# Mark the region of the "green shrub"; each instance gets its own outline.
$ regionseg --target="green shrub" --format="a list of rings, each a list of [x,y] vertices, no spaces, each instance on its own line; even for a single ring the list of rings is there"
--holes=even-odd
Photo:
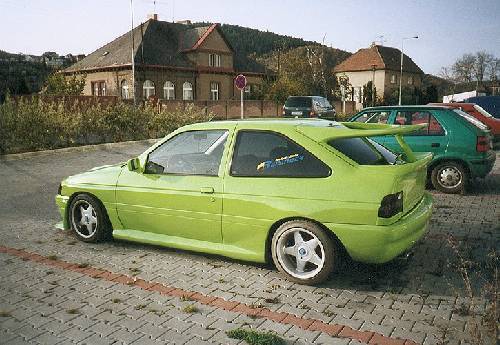
[[[147,103],[140,106],[135,106],[120,102],[112,105],[92,105],[87,103],[69,102],[62,100],[55,102],[47,102],[37,97],[28,99],[20,98],[15,100],[7,97],[5,103],[0,105],[0,154],[22,152],[58,148],[71,146],[163,137],[181,126],[192,123],[207,121],[213,118],[213,114],[206,114],[204,110],[188,103],[184,108],[180,107],[172,111],[160,110],[156,105]]]
[[[249,329],[241,328],[226,331],[229,338],[243,340],[251,345],[284,345],[285,341],[280,337],[274,333],[270,332],[259,332]]]

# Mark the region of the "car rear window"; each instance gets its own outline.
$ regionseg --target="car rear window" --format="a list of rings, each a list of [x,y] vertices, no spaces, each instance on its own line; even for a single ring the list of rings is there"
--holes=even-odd
[[[286,102],[285,105],[287,107],[311,107],[311,98],[309,97],[289,97]]]
[[[367,138],[341,138],[337,139],[329,140],[328,144],[335,149],[348,157],[360,165],[382,165],[395,164],[397,159],[397,155],[374,141]]]
[[[454,109],[453,111],[466,120],[473,125],[482,130],[488,130],[488,126],[487,126],[471,115],[463,111],[458,109]]]

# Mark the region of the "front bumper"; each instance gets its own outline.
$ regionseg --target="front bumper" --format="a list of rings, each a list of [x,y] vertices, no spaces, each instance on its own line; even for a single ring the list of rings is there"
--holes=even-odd
[[[69,196],[56,195],[55,200],[56,200],[56,204],[60,213],[62,220],[62,226],[59,225],[61,224],[56,225],[60,228],[65,229],[69,229],[68,217],[65,215],[67,215],[66,210],[68,206],[69,198]]]
[[[325,224],[328,228],[334,232],[349,254],[354,260],[366,263],[384,263],[389,261],[401,254],[407,251],[424,235],[427,230],[432,213],[433,200],[431,195],[426,192],[420,202],[408,213],[395,223],[386,226],[368,225],[338,224]]]

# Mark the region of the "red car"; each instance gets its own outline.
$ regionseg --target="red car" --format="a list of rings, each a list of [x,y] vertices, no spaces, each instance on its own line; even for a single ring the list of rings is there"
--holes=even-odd
[[[459,109],[471,115],[486,125],[491,128],[491,133],[494,137],[494,142],[500,142],[500,120],[494,117],[481,107],[479,105],[472,103],[430,103],[433,105],[447,106],[453,108]]]

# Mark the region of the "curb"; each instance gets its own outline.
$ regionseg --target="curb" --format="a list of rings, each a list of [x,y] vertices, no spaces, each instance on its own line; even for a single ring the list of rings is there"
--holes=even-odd
[[[132,144],[145,144],[152,145],[162,138],[157,139],[150,139],[134,141],[129,141],[113,143],[107,143],[91,145],[86,145],[69,147],[50,150],[45,150],[29,152],[10,154],[0,155],[0,161],[7,161],[23,159],[35,157],[45,156],[49,155],[62,153],[83,152],[103,150],[109,150],[114,148],[123,147]]]

